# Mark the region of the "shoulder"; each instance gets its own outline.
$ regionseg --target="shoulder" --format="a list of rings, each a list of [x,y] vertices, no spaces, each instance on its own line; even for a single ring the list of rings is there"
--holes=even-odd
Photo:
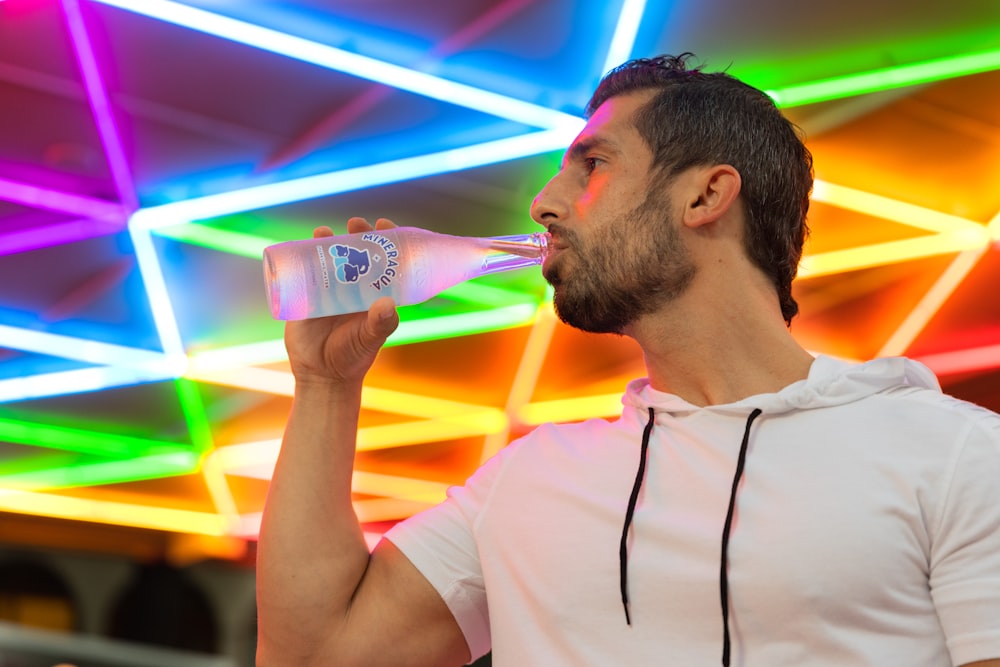
[[[599,456],[601,451],[619,451],[621,442],[630,442],[635,438],[630,435],[630,430],[621,419],[613,420],[595,418],[579,422],[561,423],[548,423],[540,425],[524,436],[514,441],[500,452],[502,457],[509,460],[525,458],[547,458],[584,455],[591,456]]]
[[[924,427],[928,424],[936,424],[1000,439],[1000,415],[986,408],[950,395],[934,389],[906,386],[900,386],[873,396],[872,403],[879,409],[903,419],[915,427]]]

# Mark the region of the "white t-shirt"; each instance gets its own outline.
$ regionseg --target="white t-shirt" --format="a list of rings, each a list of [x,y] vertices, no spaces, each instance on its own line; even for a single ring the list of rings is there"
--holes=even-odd
[[[931,373],[917,363],[896,358],[851,365],[820,356],[806,379],[778,392],[720,406],[698,407],[651,389],[643,379],[629,384],[620,420],[544,426],[504,449],[438,506],[397,525],[387,535],[440,592],[463,630],[474,659],[491,649],[497,666],[718,665],[722,651],[723,626],[720,597],[720,545],[736,461],[749,413],[756,407],[764,411],[750,429],[749,447],[727,554],[732,665],[743,667],[820,666],[945,667],[1000,656],[1000,416],[941,394]],[[626,624],[619,587],[619,546],[649,407],[656,409],[647,466],[629,538],[628,571],[632,626]]]

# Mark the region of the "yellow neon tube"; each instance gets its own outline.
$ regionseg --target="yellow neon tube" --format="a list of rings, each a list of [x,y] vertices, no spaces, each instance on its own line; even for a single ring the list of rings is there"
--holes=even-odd
[[[13,513],[68,519],[172,532],[197,534],[211,536],[227,536],[226,519],[215,514],[154,506],[95,500],[25,491],[0,490],[0,510]]]
[[[958,233],[936,234],[810,255],[803,257],[799,270],[799,277],[807,278],[896,263],[940,255],[980,249],[986,245],[983,236],[975,237],[964,232]]]

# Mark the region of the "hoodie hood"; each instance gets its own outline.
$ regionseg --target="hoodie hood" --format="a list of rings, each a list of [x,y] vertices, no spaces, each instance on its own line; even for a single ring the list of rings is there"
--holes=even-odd
[[[760,409],[766,414],[774,415],[790,411],[826,407],[849,403],[880,392],[922,388],[940,391],[940,386],[932,371],[921,363],[901,357],[882,358],[862,363],[849,362],[820,354],[812,363],[808,377],[792,384],[775,393],[751,396],[732,403],[702,407],[694,405],[675,395],[659,391],[650,386],[648,377],[630,382],[622,401],[625,406],[637,409],[644,414],[650,406],[657,411],[677,414],[703,410],[746,414],[752,409]]]

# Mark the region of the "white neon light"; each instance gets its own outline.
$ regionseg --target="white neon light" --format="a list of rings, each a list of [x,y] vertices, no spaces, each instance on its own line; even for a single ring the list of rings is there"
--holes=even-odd
[[[185,377],[190,380],[244,389],[282,396],[292,396],[294,392],[294,379],[290,372],[255,367],[208,369],[202,368],[200,364],[193,364]]]
[[[615,31],[611,41],[602,73],[606,72],[628,60],[631,56],[636,38],[646,6],[646,0],[624,0]]]
[[[0,381],[0,402],[5,402],[88,392],[149,382],[171,380],[178,377],[177,363],[163,356],[161,364],[146,364],[130,367],[96,367],[40,374],[30,376],[10,378]]]
[[[211,350],[202,351],[191,355],[190,360],[189,373],[209,373],[214,371],[283,362],[287,360],[287,352],[282,339],[275,339]]]
[[[557,129],[531,133],[455,149],[253,187],[143,209],[132,216],[129,226],[135,230],[152,230],[162,227],[234,214],[433,175],[473,168],[562,149],[568,145],[583,126],[583,120],[577,118],[573,124]]]
[[[168,0],[96,0],[104,4],[281,55],[427,97],[540,128],[556,128],[573,119],[572,115],[365,56],[175,2]]]
[[[163,362],[165,356],[161,353],[64,335],[18,328],[0,324],[0,347],[2,347],[100,365],[127,365],[146,366]]]
[[[133,224],[141,212],[133,215],[129,222],[129,230],[155,324],[164,353],[169,356],[185,356],[185,351],[157,254],[150,234],[140,228],[136,228]]]

